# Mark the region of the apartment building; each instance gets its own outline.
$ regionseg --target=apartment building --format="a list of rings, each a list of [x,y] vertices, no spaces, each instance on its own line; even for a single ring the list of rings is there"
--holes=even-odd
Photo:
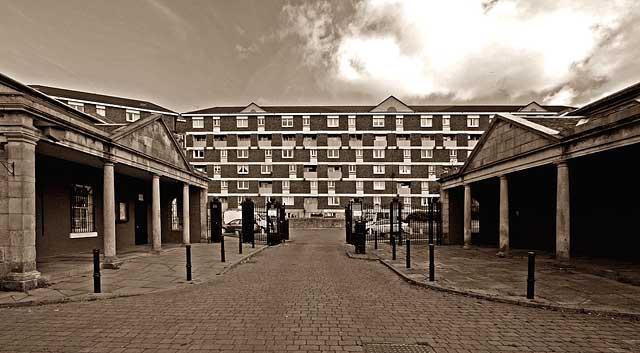
[[[430,198],[440,197],[436,178],[443,172],[463,164],[496,113],[510,113],[516,116],[556,116],[572,108],[561,106],[543,106],[533,102],[524,106],[506,105],[408,105],[392,96],[375,106],[260,106],[254,103],[240,107],[214,107],[181,114],[181,120],[177,125],[177,132],[183,135],[187,158],[196,169],[207,174],[210,180],[209,197],[221,197],[224,207],[235,208],[246,197],[250,197],[260,206],[269,198],[281,199],[293,217],[341,216],[345,205],[356,196],[375,206],[386,204],[394,197],[399,197],[404,205],[425,206]]]

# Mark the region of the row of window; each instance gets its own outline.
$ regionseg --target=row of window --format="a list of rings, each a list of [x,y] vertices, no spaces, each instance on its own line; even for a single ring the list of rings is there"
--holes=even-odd
[[[249,190],[249,181],[245,180],[237,180],[237,190]],[[386,190],[386,181],[373,181],[373,190]],[[282,190],[286,191],[290,190],[290,181],[284,179],[281,183]],[[429,181],[421,181],[421,190],[428,192],[429,190]],[[356,190],[360,191],[364,190],[364,181],[356,181]],[[318,181],[312,180],[309,185],[311,190],[318,190]],[[327,181],[327,188],[330,190],[335,190],[335,181]],[[220,185],[222,190],[228,190],[228,181],[223,180]],[[409,183],[401,183],[405,188],[409,188]],[[259,187],[262,187],[265,183],[259,181]],[[271,183],[267,183],[265,184],[271,185]]]
[[[281,158],[286,159],[294,159],[294,149],[281,149]],[[236,149],[236,157],[239,159],[245,159],[249,158],[249,149]],[[327,149],[327,158],[336,159],[340,157],[340,149]],[[194,159],[204,159],[205,155],[205,149],[193,149],[192,154]],[[377,159],[381,159],[385,158],[385,149],[373,149],[373,158]],[[426,159],[433,158],[433,149],[421,149],[421,158]],[[411,149],[403,149],[403,157],[407,159],[411,158]],[[363,149],[356,149],[356,159],[360,159],[363,158]],[[220,150],[220,156],[222,160],[228,158],[227,150]],[[269,149],[265,150],[265,158],[270,159],[273,155],[273,151]],[[310,159],[317,159],[317,150],[313,149],[310,152]],[[449,151],[451,157],[457,156],[457,150],[453,149]]]
[[[126,122],[134,122],[140,119],[140,112],[136,110],[126,109]],[[68,101],[68,105],[77,110],[83,112],[85,112],[84,104],[79,102],[72,101]],[[96,105],[96,113],[98,116],[105,117],[106,115],[106,111],[107,107],[100,105]]]
[[[420,127],[433,127],[433,115],[420,115]],[[480,119],[480,115],[467,115],[467,127],[479,127]],[[326,127],[333,128],[339,127],[339,116],[326,116]],[[248,116],[238,116],[236,119],[236,128],[249,128]],[[281,116],[281,126],[285,128],[292,128],[294,125],[293,116]],[[373,127],[385,127],[385,116],[372,116],[372,123]],[[197,129],[204,128],[204,117],[192,117],[192,128]],[[403,127],[404,119],[404,115],[396,115],[395,122],[396,127]],[[442,126],[445,128],[450,126],[450,115],[442,115]],[[348,126],[355,129],[356,123],[356,116],[350,115],[348,118]],[[265,116],[257,116],[257,123],[258,127],[265,127]],[[306,115],[302,117],[303,126],[310,127],[310,116]],[[220,117],[213,117],[213,126],[220,128]]]
[[[327,205],[332,206],[340,206],[340,196],[327,196]],[[281,196],[283,206],[291,206],[295,205],[295,200],[293,196]],[[382,205],[382,198],[379,196],[373,196],[373,205],[378,207]],[[421,197],[420,202],[421,206],[428,206],[430,197]],[[412,197],[403,197],[402,200],[403,204],[408,205],[412,205]],[[245,198],[244,196],[237,196],[237,202],[238,208],[242,208],[241,207],[242,202],[244,202]],[[269,196],[265,198],[265,203],[267,203],[271,197]]]

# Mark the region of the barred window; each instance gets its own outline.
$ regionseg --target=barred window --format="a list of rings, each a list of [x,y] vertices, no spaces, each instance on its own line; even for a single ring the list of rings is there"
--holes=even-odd
[[[73,185],[71,197],[71,233],[86,233],[95,232],[94,205],[94,198],[93,189],[91,186],[79,185]]]
[[[174,198],[171,202],[171,209],[170,216],[171,230],[176,231],[178,231],[182,229],[182,220],[180,216],[181,212],[181,208],[177,198]]]

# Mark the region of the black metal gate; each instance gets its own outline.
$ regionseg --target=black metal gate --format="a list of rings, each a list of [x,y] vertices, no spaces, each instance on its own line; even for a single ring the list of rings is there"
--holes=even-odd
[[[366,222],[366,240],[371,243],[377,239],[378,242],[390,242],[390,236],[393,234],[398,244],[408,238],[413,243],[432,243],[441,245],[442,241],[442,228],[441,205],[439,199],[430,199],[426,206],[420,206],[404,205],[397,199],[387,204],[379,204],[375,205],[369,204],[363,204],[363,218]]]

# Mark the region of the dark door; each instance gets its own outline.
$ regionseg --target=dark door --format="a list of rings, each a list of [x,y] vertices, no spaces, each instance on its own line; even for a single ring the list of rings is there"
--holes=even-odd
[[[147,221],[147,207],[145,203],[141,202],[136,202],[135,211],[135,245],[148,244]]]

